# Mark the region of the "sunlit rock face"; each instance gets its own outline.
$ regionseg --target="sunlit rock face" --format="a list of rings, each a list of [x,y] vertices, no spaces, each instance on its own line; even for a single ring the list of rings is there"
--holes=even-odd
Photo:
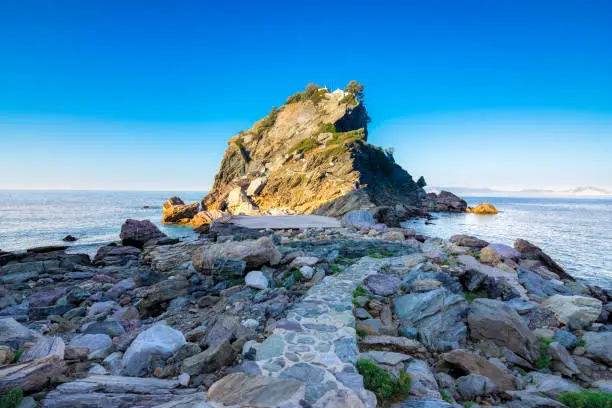
[[[202,209],[228,210],[234,214],[259,214],[282,210],[289,213],[315,213],[325,215],[340,216],[353,209],[371,209],[382,206],[391,206],[401,212],[406,212],[401,206],[417,206],[417,193],[420,189],[409,174],[394,162],[392,153],[367,143],[367,126],[369,118],[361,98],[340,90],[331,93],[325,88],[311,89],[289,98],[284,106],[272,110],[269,115],[255,123],[249,130],[243,131],[230,139],[210,193],[202,201]]]

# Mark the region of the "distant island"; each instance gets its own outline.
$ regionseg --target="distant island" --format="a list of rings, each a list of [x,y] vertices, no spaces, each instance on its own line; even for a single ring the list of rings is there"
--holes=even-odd
[[[612,197],[612,192],[600,188],[589,186],[585,186],[572,189],[564,190],[531,189],[515,190],[499,190],[487,188],[452,187],[426,187],[427,192],[439,192],[443,190],[450,190],[461,196],[529,196],[552,197],[556,196],[561,197],[566,197],[570,196],[577,197]]]

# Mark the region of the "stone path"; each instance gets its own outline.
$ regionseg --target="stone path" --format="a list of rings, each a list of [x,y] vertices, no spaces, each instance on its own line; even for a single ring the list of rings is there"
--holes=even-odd
[[[274,229],[293,229],[316,228],[320,227],[325,228],[340,228],[341,224],[339,220],[329,217],[313,215],[299,215],[273,216],[233,216],[231,222],[236,225],[254,229],[263,229],[267,228]]]
[[[376,406],[375,396],[363,388],[363,380],[355,366],[359,353],[355,328],[355,320],[352,310],[352,292],[367,276],[378,273],[382,266],[390,263],[391,259],[376,259],[365,257],[336,276],[328,276],[308,291],[302,301],[291,308],[286,319],[279,321],[272,335],[260,344],[251,344],[256,348],[254,374],[265,375],[275,377],[297,379],[305,383],[305,399],[315,407],[336,406],[338,395],[343,395],[342,399],[355,408]]]

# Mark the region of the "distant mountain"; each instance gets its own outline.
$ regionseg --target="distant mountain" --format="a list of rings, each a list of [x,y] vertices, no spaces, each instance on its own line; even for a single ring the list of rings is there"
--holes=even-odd
[[[584,186],[568,190],[525,189],[516,191],[502,190],[498,190],[486,188],[452,187],[426,187],[427,192],[438,192],[442,190],[450,191],[460,196],[562,196],[603,197],[612,196],[612,192],[600,188],[589,186]]]

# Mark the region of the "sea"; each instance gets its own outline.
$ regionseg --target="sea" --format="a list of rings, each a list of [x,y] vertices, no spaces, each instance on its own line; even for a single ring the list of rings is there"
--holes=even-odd
[[[590,283],[612,290],[612,198],[538,197],[463,197],[471,207],[485,202],[493,204],[499,211],[498,215],[452,214],[433,213],[435,218],[427,222],[422,219],[409,220],[402,225],[414,229],[420,234],[447,239],[456,234],[466,234],[476,236],[491,243],[500,243],[512,246],[515,240],[519,238],[525,239],[540,247],[573,276]]]
[[[540,247],[575,277],[612,290],[612,198],[464,197],[471,207],[485,201],[494,205],[500,210],[496,216],[482,216],[471,214],[434,214],[434,219],[427,223],[422,219],[407,221],[404,225],[426,236],[449,238],[455,234],[470,234],[490,242],[511,245],[518,238],[526,239]],[[70,252],[84,252],[93,256],[100,246],[118,240],[121,226],[126,219],[149,219],[169,236],[190,239],[196,237],[191,228],[165,225],[160,222],[163,202],[172,196],[179,196],[186,202],[199,201],[207,194],[203,191],[62,191],[0,190],[0,250],[12,251],[47,245],[70,245]],[[75,243],[65,243],[61,239],[69,234],[79,238]]]

